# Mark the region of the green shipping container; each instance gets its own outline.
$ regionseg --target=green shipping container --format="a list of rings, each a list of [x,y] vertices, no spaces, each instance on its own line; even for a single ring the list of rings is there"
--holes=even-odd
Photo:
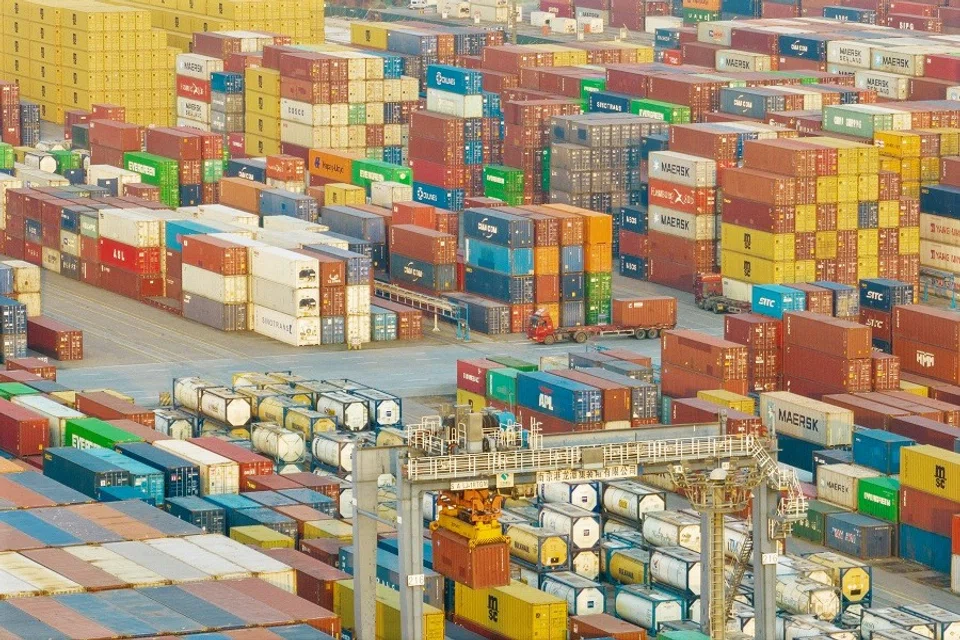
[[[899,480],[889,477],[861,478],[858,483],[858,511],[863,514],[894,523],[899,521],[899,491],[900,485]]]
[[[515,405],[517,401],[517,377],[521,371],[510,368],[488,370],[486,377],[486,387],[487,391],[486,395],[488,399],[495,400],[507,405]]]
[[[864,138],[872,138],[877,131],[889,130],[893,129],[893,114],[864,112],[855,109],[856,105],[832,105],[824,107],[823,122],[823,130]]]
[[[533,363],[509,356],[494,356],[486,358],[486,359],[518,371],[525,372],[535,372],[539,370],[538,364]]]
[[[684,8],[682,17],[685,25],[695,25],[701,22],[711,22],[720,20],[720,12],[713,12],[700,9],[696,9]]]
[[[649,99],[635,99],[631,101],[631,113],[641,116],[658,119],[673,124],[687,124],[691,122],[691,111],[689,107],[672,103]]]
[[[15,156],[13,146],[6,143],[0,143],[0,169],[13,169],[15,162]]]
[[[365,125],[367,121],[367,105],[363,103],[348,104],[348,125]]]
[[[164,187],[177,187],[179,183],[179,168],[176,160],[144,152],[125,152],[124,157],[124,169],[140,174],[143,182],[147,184]]]
[[[591,93],[605,90],[606,86],[606,77],[593,77],[591,78],[585,78],[581,79],[580,88],[580,97],[583,102],[588,105],[589,103],[589,94]],[[585,107],[584,112],[589,111]]]
[[[65,429],[64,438],[64,446],[69,446],[80,449],[99,447],[110,449],[114,449],[117,444],[123,443],[142,442],[142,438],[125,431],[97,418],[68,419]]]
[[[827,515],[835,513],[842,513],[847,511],[839,507],[816,500],[808,500],[807,519],[793,524],[793,535],[798,538],[812,542],[823,546],[825,533],[825,519]]]
[[[488,165],[483,168],[483,181],[485,190],[494,189],[504,193],[523,192],[524,186],[524,174],[522,169],[513,168],[500,165]]]
[[[544,154],[542,160],[542,177],[541,179],[542,189],[544,193],[549,193],[550,187],[550,162],[551,152],[549,146],[544,150]],[[585,114],[589,111],[589,106],[588,101],[585,101],[586,107],[582,109]]]
[[[6,383],[0,383],[0,398],[8,400],[16,396],[27,395],[34,395],[40,393],[36,390],[24,384],[17,382],[8,382]]]
[[[354,185],[361,186],[369,190],[370,185],[374,182],[389,181],[412,185],[412,173],[409,168],[373,159],[366,159],[362,160],[355,160],[352,164],[352,181]]]
[[[218,182],[222,179],[224,172],[224,161],[217,159],[215,160],[204,160],[202,167],[202,181],[205,183],[214,183]]]
[[[664,631],[660,631],[657,636],[658,640],[710,640],[708,636],[700,632],[691,630],[668,630]]]
[[[80,156],[69,150],[53,150],[48,152],[52,156],[53,156],[57,164],[57,172],[62,174],[65,170],[81,168],[82,163]]]

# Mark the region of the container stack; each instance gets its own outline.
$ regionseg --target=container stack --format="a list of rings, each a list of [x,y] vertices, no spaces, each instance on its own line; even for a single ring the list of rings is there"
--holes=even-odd
[[[0,297],[0,308],[4,314],[0,322],[0,356],[4,362],[18,358],[23,358],[27,356],[28,312],[26,305],[7,297]],[[30,265],[31,269],[36,268]]]
[[[212,130],[211,108],[213,104],[211,82],[214,73],[224,74],[224,59],[195,52],[193,53],[182,53],[176,56],[176,106],[177,126],[191,127],[207,131]]]
[[[872,387],[871,328],[861,325],[804,311],[784,314],[783,329],[783,390],[818,399],[826,394],[862,392],[870,391]]]
[[[88,147],[91,153],[91,163],[97,165],[111,165],[117,167],[122,167],[124,163],[124,152],[141,152],[143,140],[143,128],[138,125],[110,119],[95,119],[88,124]]]
[[[850,409],[814,400],[789,392],[774,392],[760,394],[759,414],[768,433],[776,433],[781,452],[781,461],[802,470],[814,471],[814,452],[829,449],[846,449],[852,444],[854,425],[854,412]]]
[[[748,365],[748,391],[753,393],[778,391],[781,387],[783,363],[782,359],[783,333],[782,321],[758,314],[736,314],[724,316],[724,339],[746,346]]]
[[[661,350],[661,381],[663,395],[675,398],[685,398],[694,396],[701,390],[721,389],[742,395],[747,394],[748,363],[747,348],[742,345],[691,331],[676,330],[664,332]]]
[[[915,285],[884,278],[860,280],[860,323],[870,327],[872,331],[873,348],[886,353],[892,353],[893,323],[893,311],[896,306],[914,303],[915,297]]]
[[[960,349],[960,324],[953,313],[924,305],[899,305],[893,308],[892,325],[893,353],[900,358],[902,372],[955,385],[960,384],[960,361],[957,354]]]
[[[21,145],[20,116],[20,86],[14,82],[0,81],[0,137],[4,144],[16,146]]]
[[[617,223],[618,233],[617,251],[619,258],[619,274],[632,279],[647,280],[649,273],[650,243],[648,218],[649,214],[645,198],[641,197],[641,203],[636,205],[623,206],[617,214]]]
[[[320,344],[319,264],[317,258],[289,250],[271,247],[255,247],[250,250],[251,300],[253,304],[253,323],[251,328],[256,332],[295,346],[314,345]],[[369,291],[366,299],[369,305]]]
[[[171,269],[171,259],[167,257],[167,297],[178,298],[182,303],[182,313],[184,317],[224,331],[244,331],[249,329],[250,304],[255,302],[248,297],[248,291],[258,292],[257,281],[249,279],[248,248],[227,240],[209,235],[199,234],[184,236],[181,241],[181,279],[174,278]],[[175,283],[174,287],[169,286],[171,281]],[[183,295],[176,295],[178,289]]]
[[[960,509],[960,495],[957,491],[957,475],[960,471],[960,454],[926,445],[903,448],[900,452],[900,527],[899,534],[900,556],[929,566],[940,572],[949,574],[951,569],[951,538],[954,534],[953,519]]]
[[[544,433],[599,430],[603,428],[602,414],[603,402],[602,390],[578,382],[541,372],[522,372],[517,377],[518,417],[525,427],[537,421]]]
[[[180,207],[180,197],[179,168],[177,160],[146,152],[136,151],[128,151],[123,153],[123,168],[127,170],[140,175],[142,182],[158,187],[160,191],[160,201],[165,205],[172,208]],[[96,126],[99,122],[93,121],[92,126]]]
[[[373,266],[369,257],[354,252],[323,245],[308,245],[303,250],[320,261],[321,269],[320,310],[321,344],[342,343],[357,345],[369,342],[371,338],[370,321],[370,309],[372,292]]]
[[[222,136],[211,133],[203,133],[190,128],[174,129],[152,128],[146,131],[145,142],[145,151],[154,155],[175,160],[178,168],[178,206],[188,207],[202,204],[211,204],[219,201],[219,182],[223,175],[223,143]]]
[[[925,280],[936,282],[943,279],[943,273],[956,274],[960,269],[960,229],[956,217],[957,206],[960,202],[960,154],[955,157],[941,157],[939,185],[922,185],[920,192],[920,223],[921,267],[935,272]],[[957,287],[927,287],[935,292],[939,290],[943,291],[948,298],[953,295]]]
[[[114,288],[122,295],[136,299],[163,295],[163,273],[161,255],[164,250],[162,244],[162,222],[140,212],[121,209],[105,209],[98,212],[97,262],[100,266],[100,281],[114,283]]]
[[[122,7],[98,2],[80,8],[69,2],[27,2],[11,7],[6,16],[12,36],[4,40],[2,54],[10,63],[7,76],[19,83],[21,96],[40,105],[40,116],[45,120],[63,122],[65,111],[73,109],[91,110],[95,103],[118,102],[126,107],[129,121],[141,124],[169,125],[173,111],[174,81],[171,73],[173,49],[168,48],[164,32],[151,26],[151,13],[145,8]],[[119,74],[117,82],[107,82],[104,73]],[[74,55],[61,58],[60,49],[69,49]],[[128,54],[135,50],[141,53],[143,60]]]
[[[457,240],[456,236],[409,224],[391,224],[389,231],[389,257],[391,281],[410,289],[434,295],[455,291],[457,286]],[[501,251],[509,254],[509,248]]]

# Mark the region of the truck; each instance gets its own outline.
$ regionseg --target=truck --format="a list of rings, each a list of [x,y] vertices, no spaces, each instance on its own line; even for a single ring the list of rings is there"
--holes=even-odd
[[[694,290],[695,302],[698,307],[716,314],[728,314],[747,313],[751,311],[751,303],[739,300],[723,295],[723,287],[721,274],[697,274],[694,283]]]
[[[662,331],[675,329],[677,321],[677,299],[669,296],[624,299],[618,298],[612,300],[612,323],[605,325],[556,327],[548,310],[542,308],[535,311],[530,317],[527,328],[527,338],[537,343],[549,345],[568,339],[581,344],[591,337],[603,337],[632,336],[638,339],[659,337]]]

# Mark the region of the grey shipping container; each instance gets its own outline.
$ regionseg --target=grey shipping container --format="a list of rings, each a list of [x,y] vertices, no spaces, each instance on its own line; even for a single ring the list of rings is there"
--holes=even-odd
[[[257,507],[257,508],[237,510],[231,517],[231,526],[263,525],[297,541],[298,531],[298,525],[296,521],[267,507]]]
[[[184,293],[182,297],[182,307],[183,317],[223,331],[248,331],[247,317],[247,304],[225,304],[194,294]]]
[[[860,514],[850,513],[827,514],[825,521],[825,546],[845,554],[864,559],[878,559],[890,557],[893,553],[894,531],[896,525]]]

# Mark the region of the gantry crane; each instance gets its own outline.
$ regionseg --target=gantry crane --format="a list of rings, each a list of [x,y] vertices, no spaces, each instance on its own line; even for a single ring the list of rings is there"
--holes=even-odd
[[[683,489],[704,520],[702,558],[703,563],[701,624],[712,639],[723,639],[734,594],[752,556],[755,592],[756,634],[760,637],[775,637],[777,540],[789,534],[791,523],[806,516],[806,502],[795,474],[777,465],[774,440],[752,435],[724,435],[722,425],[691,425],[685,430],[694,437],[649,439],[668,430],[633,430],[573,433],[555,437],[523,432],[516,424],[503,430],[484,428],[481,414],[458,414],[455,428],[445,427],[438,416],[409,427],[405,446],[357,448],[354,453],[354,544],[357,550],[354,577],[357,594],[373,594],[376,587],[377,478],[384,473],[393,474],[397,482],[397,519],[398,549],[401,579],[400,597],[402,638],[422,638],[423,582],[422,491],[451,492],[447,502],[457,510],[464,500],[477,501],[480,512],[492,505],[490,489],[564,480],[604,480],[635,477],[647,473],[667,473]],[[740,558],[729,592],[724,581],[723,515],[740,510],[752,499],[753,536],[738,551]],[[356,626],[354,638],[365,640],[375,639],[376,610],[374,597],[356,597],[354,602]]]

